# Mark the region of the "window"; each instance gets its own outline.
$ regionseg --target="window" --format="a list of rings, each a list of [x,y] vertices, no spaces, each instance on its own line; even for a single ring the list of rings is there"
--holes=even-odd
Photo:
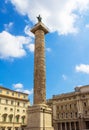
[[[25,116],[23,116],[22,118],[22,122],[24,125],[25,121]]]
[[[59,118],[59,114],[57,114],[57,118]]]
[[[14,92],[13,91],[12,96],[14,96]]]
[[[85,115],[87,115],[87,111],[85,111]]]
[[[16,116],[16,121],[18,124],[19,120],[19,116],[20,115]]]
[[[25,108],[25,103],[23,105]]]
[[[84,106],[86,106],[86,102],[85,101]]]
[[[75,116],[77,119],[77,112],[75,112]]]
[[[9,118],[9,122],[12,122],[13,116],[14,115],[10,115]]]
[[[9,91],[6,91],[6,94],[9,94]]]
[[[18,130],[18,127],[15,127],[15,130]]]
[[[82,95],[82,98],[85,98],[85,95]]]
[[[67,105],[65,105],[65,109],[67,109]]]
[[[20,93],[18,93],[18,97],[20,97]]]
[[[1,102],[1,97],[0,99],[0,104]]]
[[[13,108],[10,108],[10,111],[13,111]]]
[[[11,105],[13,105],[13,103],[15,102],[11,101]]]
[[[4,110],[7,110],[7,107],[5,107]]]
[[[6,122],[7,115],[5,114],[1,117],[3,118],[3,122]]]
[[[2,93],[2,90],[0,88],[0,93]]]
[[[59,110],[59,106],[57,106],[57,110]]]
[[[63,106],[61,106],[61,109],[63,109]]]
[[[25,112],[25,110],[22,111]]]
[[[8,104],[8,100],[6,98],[6,104]]]
[[[23,97],[26,98],[25,94]]]
[[[71,108],[71,103],[70,105],[70,110]]]
[[[8,130],[11,130],[11,128],[8,128]]]
[[[20,103],[18,101],[17,105],[20,106]]]
[[[71,112],[70,115],[71,113],[71,119],[73,115]]]
[[[76,104],[74,104],[74,108],[76,108]]]
[[[68,113],[66,113],[66,118],[68,118]]]
[[[63,112],[61,115],[62,119],[63,117]]]
[[[17,109],[17,112],[19,112],[19,109]]]

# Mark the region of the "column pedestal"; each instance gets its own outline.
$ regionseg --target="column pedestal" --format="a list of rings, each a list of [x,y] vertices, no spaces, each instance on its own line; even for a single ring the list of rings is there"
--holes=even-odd
[[[27,121],[27,126],[26,130],[54,130],[52,126],[52,111],[47,105],[43,104],[41,104],[37,105],[39,104],[31,106],[30,106],[28,110],[28,113],[27,114],[29,115]]]

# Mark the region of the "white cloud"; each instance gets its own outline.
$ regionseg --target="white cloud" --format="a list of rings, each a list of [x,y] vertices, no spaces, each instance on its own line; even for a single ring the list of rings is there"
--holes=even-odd
[[[0,57],[1,59],[16,58],[22,57],[26,55],[26,50],[25,52],[24,46],[27,46],[25,45],[30,44],[31,40],[30,38],[22,36],[15,36],[5,31],[4,31],[0,33]]]
[[[43,22],[49,27],[52,32],[55,31],[56,31],[60,34],[76,33],[78,30],[78,29],[75,25],[80,16],[80,13],[82,16],[87,9],[88,11],[89,4],[89,0],[55,0],[57,1],[53,0],[43,0],[45,1],[40,0],[36,1],[38,0],[32,0],[34,1],[28,0],[10,0],[13,5],[14,5],[16,10],[21,14],[23,15],[27,15],[31,21],[36,22],[36,15],[37,17],[40,13],[43,18]],[[51,7],[50,5],[51,3]],[[76,13],[77,12],[79,13]]]
[[[85,27],[89,29],[89,24],[86,24]]]
[[[5,30],[8,31],[12,28],[13,24],[13,22],[8,23],[10,24],[4,24]]]
[[[16,83],[18,84],[13,84],[13,87],[16,89],[22,89],[23,88],[23,84],[21,83]]]
[[[28,48],[30,52],[34,52],[34,44],[29,44],[28,46],[27,44],[27,48]]]
[[[67,76],[63,74],[62,76],[63,80],[67,80]]]
[[[77,73],[78,72],[82,72],[88,74],[89,74],[89,65],[83,64],[79,64],[81,65],[76,65],[75,69]]]
[[[46,48],[47,53],[48,52],[51,52],[51,48]]]
[[[22,83],[19,83],[11,85],[14,87],[15,91],[26,93],[30,95],[34,94],[33,93],[33,88],[30,90],[24,89],[24,85]]]
[[[31,33],[30,29],[31,31],[31,27],[28,25],[27,24],[24,30],[25,34],[26,34],[31,37],[34,37],[34,35],[35,34]]]
[[[33,89],[29,90],[23,90],[23,92],[28,94],[31,95],[33,94]]]

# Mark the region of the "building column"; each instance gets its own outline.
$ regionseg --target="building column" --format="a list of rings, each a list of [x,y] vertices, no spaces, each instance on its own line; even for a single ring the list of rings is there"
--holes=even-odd
[[[65,121],[65,130],[67,130],[67,126]]]
[[[74,126],[75,130],[76,130],[76,122],[74,122]]]
[[[71,121],[69,124],[70,130],[71,130]]]
[[[83,123],[83,119],[81,117],[79,120],[79,130],[83,130],[83,126],[84,128]]]
[[[62,130],[62,123],[60,123],[60,130]]]

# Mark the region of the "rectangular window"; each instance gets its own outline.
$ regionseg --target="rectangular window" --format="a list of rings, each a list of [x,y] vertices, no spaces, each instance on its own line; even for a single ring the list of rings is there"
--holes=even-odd
[[[13,91],[12,96],[14,96],[14,92]]]
[[[2,90],[0,88],[0,93],[2,93]]]
[[[14,103],[14,101],[11,101],[11,105],[15,104]]]
[[[0,104],[1,102],[1,97],[0,99]]]
[[[20,103],[18,101],[17,105],[20,106]]]
[[[18,97],[20,97],[20,93],[18,93]]]
[[[75,116],[77,119],[77,112],[75,112]]]
[[[68,114],[66,112],[66,118],[68,118]]]
[[[25,103],[23,105],[25,108]]]
[[[6,104],[8,104],[8,100],[6,98]]]
[[[25,94],[24,97],[25,98],[26,98]]]
[[[87,106],[85,101],[84,104],[85,108]]]
[[[9,94],[9,91],[6,91],[6,94]]]

